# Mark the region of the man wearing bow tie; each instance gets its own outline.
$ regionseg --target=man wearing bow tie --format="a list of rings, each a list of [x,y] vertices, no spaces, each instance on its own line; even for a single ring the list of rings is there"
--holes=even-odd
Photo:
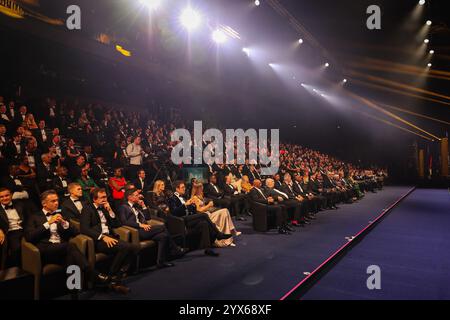
[[[244,221],[246,220],[242,214],[246,209],[246,199],[244,194],[240,194],[236,188],[231,184],[231,175],[227,175],[225,178],[224,190],[225,198],[230,200],[231,204],[230,209],[231,209],[231,213],[235,216],[237,220]]]
[[[125,194],[126,203],[120,206],[119,211],[122,224],[129,226],[138,230],[140,240],[152,240],[158,243],[157,268],[171,267],[175,265],[167,261],[168,255],[170,251],[171,247],[180,251],[184,251],[173,243],[164,225],[153,225],[148,222],[151,219],[150,214],[144,202],[140,197],[140,194],[138,189],[133,188],[126,191]]]
[[[0,188],[0,247],[6,244],[7,239],[8,252],[7,263],[8,266],[19,266],[21,258],[21,242],[23,235],[23,223],[25,216],[25,207],[23,202],[12,202],[12,191],[6,188]]]
[[[70,238],[78,234],[77,230],[63,217],[58,209],[59,205],[59,200],[56,191],[49,190],[42,193],[40,198],[43,209],[28,217],[25,229],[25,237],[27,241],[33,243],[39,250],[43,265],[47,264],[70,265],[77,265],[90,279],[104,282],[108,280],[106,276],[98,273],[91,269],[85,256],[82,254],[74,243],[69,242]]]
[[[83,191],[81,185],[78,183],[70,183],[67,188],[69,194],[69,198],[63,201],[61,206],[62,212],[63,217],[67,219],[72,219],[76,221],[80,221],[80,217],[83,207],[82,199],[83,195]]]

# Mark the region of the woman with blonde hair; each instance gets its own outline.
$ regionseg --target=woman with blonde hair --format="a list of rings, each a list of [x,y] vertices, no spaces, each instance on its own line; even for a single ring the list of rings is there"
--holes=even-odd
[[[33,114],[29,113],[25,116],[24,122],[24,126],[28,129],[31,130],[38,129],[38,126],[35,121]]]
[[[169,208],[167,204],[168,200],[168,195],[165,188],[165,184],[163,180],[156,180],[153,187],[153,190],[149,192],[146,196],[146,201],[148,206],[157,210],[158,210],[158,214],[161,218],[165,218],[169,212]]]
[[[240,236],[241,232],[237,231],[235,227],[231,218],[229,210],[225,208],[221,209],[214,207],[214,202],[204,198],[203,189],[203,184],[199,183],[195,183],[192,188],[191,197],[195,199],[196,208],[198,213],[204,213],[208,215],[210,219],[217,227],[219,231],[228,234],[232,234],[236,236]],[[223,240],[215,240],[215,246],[220,247],[235,246],[233,237]]]

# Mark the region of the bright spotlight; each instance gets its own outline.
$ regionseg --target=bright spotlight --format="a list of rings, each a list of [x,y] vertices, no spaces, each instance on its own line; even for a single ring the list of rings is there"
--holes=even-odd
[[[254,2],[256,6],[259,6],[260,5],[260,1],[259,0],[255,0],[255,2]]]
[[[426,44],[430,43],[429,42],[429,39],[425,39],[424,42]]]
[[[300,38],[298,41],[299,44],[302,44],[303,43],[303,39]]]
[[[200,14],[191,8],[186,8],[182,13],[180,17],[180,21],[183,26],[189,31],[193,30],[199,26],[201,22],[201,18]]]
[[[222,30],[218,29],[213,32],[212,37],[213,41],[217,43],[217,44],[221,44],[227,41],[227,37],[225,33]]]
[[[323,97],[325,97],[325,94],[319,94]]]
[[[430,50],[429,52],[430,54],[434,54],[436,52],[434,50]]]
[[[430,67],[432,66],[432,63],[428,63],[427,66]]]
[[[140,0],[141,4],[145,5],[147,7],[152,10],[155,10],[160,6],[161,0]]]
[[[314,88],[313,91],[316,93],[318,93],[318,90]]]
[[[248,56],[250,56],[250,49],[248,48],[243,48],[242,51]]]
[[[424,0],[420,0],[419,3],[419,5],[424,5],[426,1]]]
[[[329,62],[325,63],[325,67],[329,67],[331,65],[328,63]]]
[[[303,83],[299,84],[303,87],[306,85]]]
[[[431,20],[427,20],[426,23],[426,25],[430,26],[432,23],[432,21]]]
[[[346,83],[348,80],[347,79],[343,79],[343,83]]]

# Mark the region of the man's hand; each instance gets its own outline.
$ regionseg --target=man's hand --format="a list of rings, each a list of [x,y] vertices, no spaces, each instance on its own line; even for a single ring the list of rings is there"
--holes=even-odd
[[[140,223],[139,226],[141,228],[145,230],[146,231],[150,231],[151,229],[151,225],[145,224]]]
[[[278,198],[278,202],[282,202],[284,200],[283,197],[279,196]]]
[[[62,221],[62,217],[61,214],[57,214],[52,216],[51,216],[50,220],[47,222],[50,224],[56,223],[60,221],[61,219]]]
[[[110,202],[105,202],[104,207],[108,212],[112,211],[111,207],[109,203]]]
[[[269,204],[272,204],[274,201],[273,197],[268,197],[267,199]]]
[[[3,230],[0,229],[0,245],[2,245],[4,243],[5,235],[3,231]]]
[[[111,248],[115,246],[118,242],[119,241],[111,237],[107,236],[103,236],[102,239],[107,245],[109,249],[110,248]]]

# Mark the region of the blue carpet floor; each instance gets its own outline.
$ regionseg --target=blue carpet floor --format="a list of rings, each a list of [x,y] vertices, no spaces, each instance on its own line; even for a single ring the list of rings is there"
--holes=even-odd
[[[302,299],[450,299],[450,193],[446,190],[417,189],[395,208],[382,221],[312,288],[304,295]],[[381,269],[381,290],[368,290],[365,282],[369,276],[366,272],[368,265],[378,265]]]
[[[330,210],[319,213],[313,224],[296,232],[290,236],[280,235],[274,232],[264,234],[256,233],[252,230],[250,221],[236,224],[243,235],[237,238],[237,247],[217,249],[221,255],[217,258],[204,256],[201,251],[191,252],[182,259],[175,261],[176,266],[172,268],[145,272],[128,279],[126,283],[132,290],[126,297],[112,293],[97,293],[88,299],[256,299],[279,299],[301,280],[305,277],[304,272],[312,271],[316,267],[346,242],[345,237],[353,235],[367,225],[369,221],[380,214],[381,210],[389,206],[408,191],[410,187],[385,187],[382,192],[369,193],[359,202],[349,205],[341,205],[339,210]]]

